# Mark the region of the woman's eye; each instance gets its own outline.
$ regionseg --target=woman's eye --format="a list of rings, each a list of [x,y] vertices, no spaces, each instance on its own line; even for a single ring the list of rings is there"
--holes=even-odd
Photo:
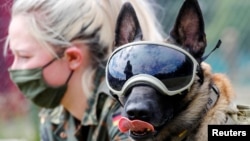
[[[31,57],[32,56],[28,53],[24,53],[26,52],[22,53],[24,52],[19,52],[15,54],[17,58],[22,59],[30,59]]]
[[[28,56],[19,56],[20,59],[30,59],[32,57]]]
[[[31,59],[32,58],[32,54],[26,51],[12,51],[11,55],[12,54],[13,54],[13,58],[15,63],[25,63]]]
[[[32,56],[22,55],[17,55],[14,57],[16,61],[20,63],[29,61],[31,57]]]

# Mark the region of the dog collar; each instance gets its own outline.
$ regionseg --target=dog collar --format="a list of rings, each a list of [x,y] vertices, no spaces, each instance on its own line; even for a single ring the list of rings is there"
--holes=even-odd
[[[220,91],[219,90],[215,84],[211,84],[210,90],[211,90],[210,96],[208,100],[206,108],[204,110],[204,114],[215,105],[220,95]],[[176,141],[184,141],[186,138],[188,134],[189,130],[186,129],[184,130],[178,134]],[[196,126],[193,127],[195,127],[201,123],[199,122],[197,122]],[[193,129],[192,127],[191,129]]]
[[[211,84],[211,88],[212,92],[211,91],[210,96],[207,103],[207,108],[206,106],[205,112],[206,112],[214,106],[218,99],[220,95],[220,94],[219,90],[215,84]]]

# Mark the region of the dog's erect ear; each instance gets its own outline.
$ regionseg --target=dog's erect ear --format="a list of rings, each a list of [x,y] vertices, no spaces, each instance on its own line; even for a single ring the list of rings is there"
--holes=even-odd
[[[200,63],[201,59],[201,58],[205,50],[206,44],[206,36],[204,27],[204,23],[202,13],[199,4],[197,0],[185,0],[185,1],[182,6],[177,17],[176,22],[171,32],[170,31],[170,35],[175,41],[175,42],[191,53]]]
[[[140,40],[142,39],[142,35],[141,28],[138,21],[136,13],[132,5],[128,2],[126,2],[121,9],[120,13],[119,13],[116,25],[115,36],[115,40],[113,50],[118,47],[124,44],[135,41],[136,40]]]

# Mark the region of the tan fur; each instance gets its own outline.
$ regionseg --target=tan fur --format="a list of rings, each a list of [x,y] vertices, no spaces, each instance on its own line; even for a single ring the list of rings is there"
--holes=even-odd
[[[213,74],[211,68],[209,64],[203,62],[201,65],[203,70],[204,76],[204,81],[202,85],[198,83],[194,83],[190,91],[185,98],[184,103],[191,100],[191,102],[187,109],[181,113],[176,117],[167,125],[156,139],[158,141],[165,139],[166,137],[170,137],[172,141],[179,140],[182,133],[184,133],[183,137],[187,136],[187,141],[207,141],[208,135],[208,125],[215,124],[223,124],[226,122],[226,118],[228,113],[233,113],[237,112],[236,108],[233,102],[234,102],[235,94],[229,80],[226,75],[222,74]],[[214,106],[202,116],[201,111],[203,111],[207,104],[208,99],[212,91],[209,87],[212,81],[218,88],[220,92],[220,96]],[[197,76],[196,81],[197,82],[198,78]]]
[[[223,124],[226,122],[226,118],[228,113],[232,113],[237,112],[237,110],[233,102],[234,102],[235,94],[233,90],[233,88],[227,76],[223,74],[212,74],[211,69],[211,67],[207,64],[203,63],[202,65],[204,70],[205,77],[212,75],[212,80],[217,87],[218,87],[220,94],[220,96],[214,107],[209,110],[204,118],[204,119],[198,131],[194,140],[201,141],[206,141],[208,137],[207,138],[208,132],[207,134],[208,125],[215,124]]]

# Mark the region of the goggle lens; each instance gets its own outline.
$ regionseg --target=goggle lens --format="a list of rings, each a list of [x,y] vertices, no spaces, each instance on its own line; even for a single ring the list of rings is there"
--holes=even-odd
[[[154,77],[161,81],[164,84],[168,91],[175,91],[185,87],[190,84],[193,79],[195,71],[196,63],[193,58],[184,51],[183,51],[177,47],[160,44],[148,43],[134,44],[128,45],[121,47],[114,51],[108,62],[106,70],[107,76],[107,81],[110,88],[116,91],[121,91],[125,83],[131,78],[140,74],[146,74]]]

